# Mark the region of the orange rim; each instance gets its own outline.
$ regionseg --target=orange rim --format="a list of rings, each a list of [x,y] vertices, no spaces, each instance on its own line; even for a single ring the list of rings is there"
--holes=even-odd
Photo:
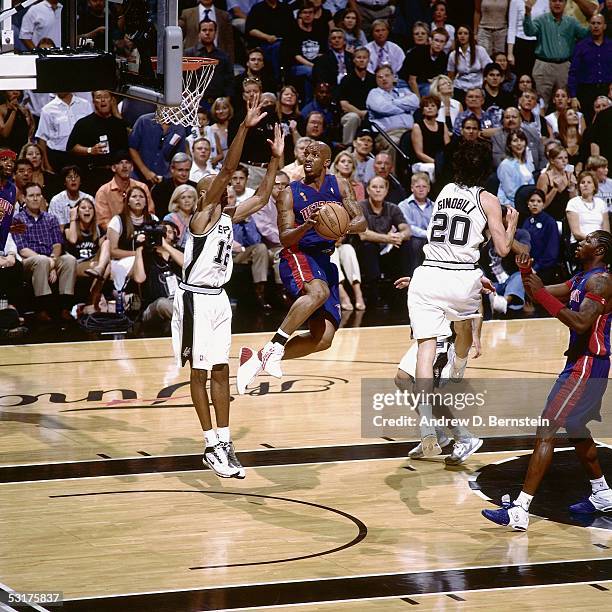
[[[214,65],[218,64],[218,60],[210,58],[196,57],[182,57],[182,71],[194,71],[199,69],[205,66]],[[152,57],[151,60],[154,71],[157,67],[157,57]]]

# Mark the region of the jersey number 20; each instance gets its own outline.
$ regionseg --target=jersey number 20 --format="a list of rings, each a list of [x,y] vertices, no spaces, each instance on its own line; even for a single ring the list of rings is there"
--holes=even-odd
[[[223,240],[220,240],[218,250],[216,255],[213,259],[213,261],[224,269],[227,268],[228,263],[231,256],[231,244]]]
[[[449,226],[449,216],[445,213],[437,213],[433,218],[433,222],[430,241],[434,243],[443,243],[448,241],[451,244],[459,246],[465,246],[468,242],[471,224],[470,218],[463,216],[453,216]]]

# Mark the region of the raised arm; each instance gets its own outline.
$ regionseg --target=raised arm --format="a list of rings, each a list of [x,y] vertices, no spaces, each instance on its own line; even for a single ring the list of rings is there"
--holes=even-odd
[[[276,124],[274,130],[274,141],[267,139],[271,147],[272,155],[266,173],[255,194],[236,206],[233,213],[229,212],[235,223],[245,220],[251,215],[259,210],[268,203],[284,151],[284,138],[282,130],[279,124]]]
[[[338,183],[343,200],[343,206],[347,211],[351,219],[347,232],[350,234],[358,234],[364,232],[367,228],[367,222],[364,216],[361,208],[357,202],[353,188],[349,181],[343,178],[337,177]]]
[[[504,257],[510,253],[518,221],[518,212],[513,208],[508,208],[506,217],[507,223],[507,228],[504,228],[502,217],[501,205],[497,197],[483,190],[480,196],[481,203],[487,218],[488,227],[495,250],[499,256]]]
[[[245,117],[239,127],[235,137],[229,148],[223,165],[219,174],[217,174],[205,195],[198,203],[198,211],[211,204],[219,202],[229,182],[239,163],[247,133],[250,128],[255,126],[263,118],[268,114],[265,112],[261,113],[261,106],[258,95],[257,95],[247,102],[247,112]]]

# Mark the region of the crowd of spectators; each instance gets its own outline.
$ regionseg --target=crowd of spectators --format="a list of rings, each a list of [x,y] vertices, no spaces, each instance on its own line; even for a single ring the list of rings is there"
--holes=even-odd
[[[338,242],[336,262],[342,272],[342,308],[348,310],[385,305],[393,279],[410,274],[423,260],[422,250],[435,196],[452,177],[452,155],[464,141],[481,139],[491,144],[492,162],[486,188],[521,213],[521,228],[512,251],[530,250],[535,269],[551,283],[574,271],[573,251],[577,242],[594,229],[609,229],[612,210],[612,181],[607,177],[612,137],[612,48],[611,1],[581,0],[306,0],[290,3],[272,0],[192,0],[179,3],[185,55],[214,58],[219,61],[192,129],[161,122],[152,106],[117,97],[111,91],[39,93],[32,91],[0,91],[0,310],[8,304],[22,315],[33,310],[32,322],[69,321],[81,312],[74,304],[86,304],[86,310],[133,308],[148,326],[167,326],[171,301],[180,270],[189,217],[197,202],[197,180],[218,171],[250,97],[260,94],[267,116],[249,135],[231,187],[236,200],[251,197],[262,181],[269,158],[268,144],[275,123],[281,123],[286,139],[284,169],[278,174],[269,204],[254,216],[235,223],[234,263],[252,278],[252,291],[243,291],[240,296],[264,312],[285,301],[279,281],[275,199],[291,180],[300,180],[305,147],[313,140],[325,141],[334,153],[329,171],[350,180],[369,225],[363,234]],[[50,0],[30,8],[15,27],[18,48],[59,45],[61,3]],[[79,14],[79,33],[96,41],[107,34],[128,63],[136,52],[121,29],[121,6],[112,2],[107,25],[102,0],[89,0]],[[485,248],[485,271],[499,288],[491,303],[493,312],[503,314],[529,307],[511,264]]]

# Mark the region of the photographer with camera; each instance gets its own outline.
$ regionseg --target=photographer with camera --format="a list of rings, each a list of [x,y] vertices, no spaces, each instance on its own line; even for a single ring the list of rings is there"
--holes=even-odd
[[[136,254],[131,276],[134,281],[141,285],[141,293],[143,313],[141,317],[144,329],[169,333],[173,309],[173,300],[181,275],[184,258],[183,252],[177,246],[179,231],[177,226],[171,221],[165,220],[159,225],[146,227],[142,233],[136,237]]]
[[[145,227],[155,225],[156,219],[151,216],[146,207],[147,195],[143,187],[135,185],[129,188],[124,197],[124,207],[120,214],[113,216],[108,225],[107,235],[110,244],[111,260],[111,275],[114,283],[115,289],[118,294],[122,292],[128,278],[131,274],[134,263],[138,245],[135,239],[144,232]]]

